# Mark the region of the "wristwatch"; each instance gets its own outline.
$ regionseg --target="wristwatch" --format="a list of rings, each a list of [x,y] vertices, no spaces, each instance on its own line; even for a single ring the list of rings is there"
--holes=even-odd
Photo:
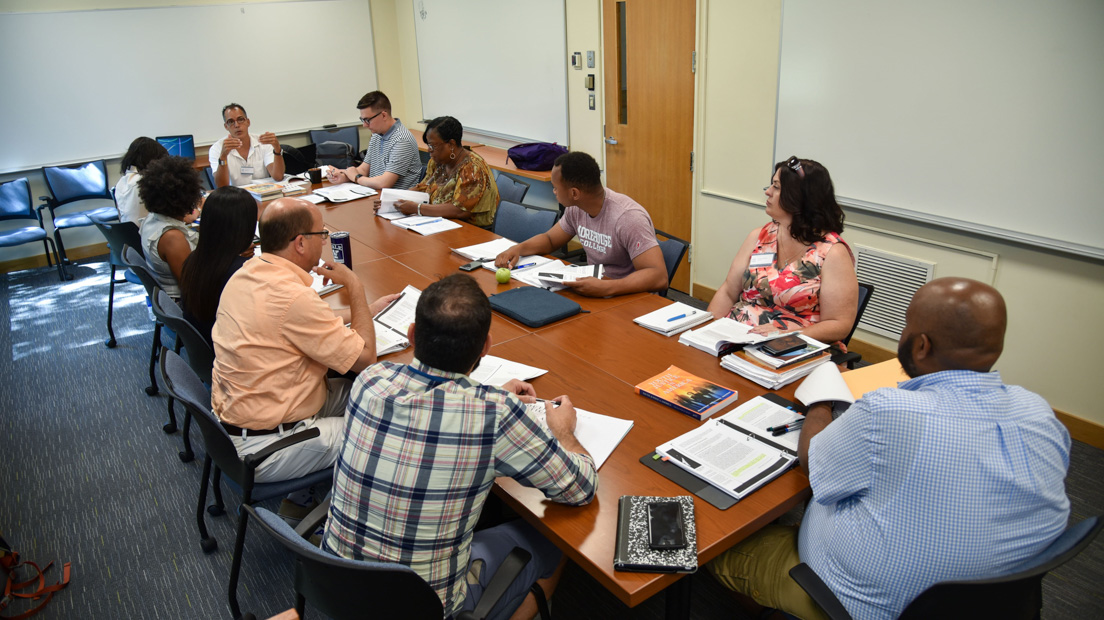
[[[217,161],[220,166],[224,166],[226,165],[226,161],[221,159]]]
[[[275,156],[282,156],[282,150],[280,151],[274,151],[273,154]]]
[[[359,184],[359,179],[363,177],[365,175],[358,173],[355,177],[353,182]]]

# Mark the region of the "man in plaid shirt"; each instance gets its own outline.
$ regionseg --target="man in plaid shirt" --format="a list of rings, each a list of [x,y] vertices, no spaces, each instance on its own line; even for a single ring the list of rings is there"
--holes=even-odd
[[[411,365],[383,361],[367,368],[356,380],[349,401],[342,450],[336,466],[331,509],[323,540],[324,549],[347,558],[401,563],[416,570],[440,596],[447,616],[474,607],[497,567],[515,546],[528,550],[534,557],[492,611],[492,618],[533,617],[537,606],[528,588],[536,582],[551,596],[562,565],[560,551],[521,519],[484,530],[473,531],[496,476],[510,476],[524,485],[541,489],[551,501],[573,505],[587,504],[594,496],[597,483],[596,464],[574,436],[576,413],[568,397],[559,396],[556,409],[546,404],[547,428],[527,412],[524,401],[533,402],[536,394],[530,384],[514,380],[499,388],[479,384],[467,376],[490,349],[491,308],[485,295],[472,278],[458,273],[428,286],[421,296],[408,334],[416,355]]]

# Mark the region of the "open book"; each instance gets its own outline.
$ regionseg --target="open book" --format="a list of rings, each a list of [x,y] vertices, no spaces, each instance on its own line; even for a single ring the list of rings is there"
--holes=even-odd
[[[723,317],[703,327],[683,333],[678,342],[718,356],[736,348],[740,345],[761,342],[768,339],[764,336],[750,333],[750,327],[727,317]]]
[[[396,209],[395,203],[400,200],[408,200],[417,203],[429,203],[430,199],[428,193],[409,190],[404,190],[389,188],[385,188],[380,193],[381,204],[375,215],[391,220],[409,217]]]
[[[658,447],[656,451],[676,465],[697,476],[738,500],[785,472],[797,461],[797,449],[800,430],[774,436],[768,429],[798,421],[802,417],[793,410],[757,396],[732,411]]]
[[[410,324],[414,322],[417,303],[420,297],[421,291],[412,286],[407,285],[398,298],[393,301],[373,318],[376,341],[376,352],[378,356],[402,350],[408,347],[410,343],[407,337],[407,331]]]

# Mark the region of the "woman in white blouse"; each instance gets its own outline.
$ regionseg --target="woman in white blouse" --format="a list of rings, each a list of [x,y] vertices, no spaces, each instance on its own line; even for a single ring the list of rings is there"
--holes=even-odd
[[[121,162],[121,176],[114,189],[115,200],[119,213],[120,222],[132,222],[140,226],[143,220],[149,213],[139,197],[138,182],[147,165],[153,161],[169,155],[166,149],[154,139],[142,136],[136,139],[131,143]]]

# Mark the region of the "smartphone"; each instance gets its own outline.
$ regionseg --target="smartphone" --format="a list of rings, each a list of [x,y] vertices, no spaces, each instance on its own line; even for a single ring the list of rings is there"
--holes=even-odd
[[[790,334],[764,342],[761,349],[770,355],[777,356],[799,350],[806,347],[807,343],[797,335]]]
[[[476,260],[459,267],[461,271],[470,272],[480,268],[486,261],[480,260]]]
[[[648,504],[649,546],[654,549],[680,549],[686,547],[686,538],[683,526],[683,514],[681,502],[675,501],[665,501]]]

